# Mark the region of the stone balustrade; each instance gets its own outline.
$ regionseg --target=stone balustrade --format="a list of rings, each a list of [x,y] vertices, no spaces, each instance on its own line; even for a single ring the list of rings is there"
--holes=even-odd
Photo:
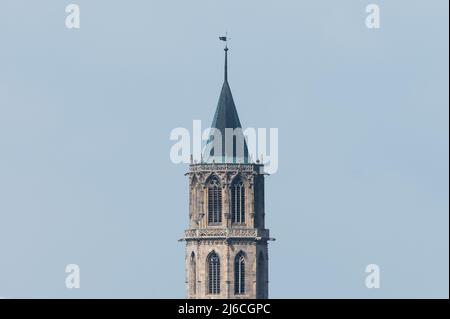
[[[197,229],[189,229],[185,230],[185,239],[191,239],[214,238],[249,238],[253,239],[258,237],[266,239],[269,239],[269,230],[267,229],[243,228],[219,228],[215,229],[209,228],[199,228]]]

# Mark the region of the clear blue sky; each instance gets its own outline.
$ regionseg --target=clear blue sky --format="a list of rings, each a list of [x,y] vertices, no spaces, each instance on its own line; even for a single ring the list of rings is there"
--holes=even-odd
[[[169,160],[170,132],[174,127],[191,127],[194,118],[211,123],[223,76],[223,49],[217,38],[227,30],[230,36],[229,80],[243,127],[277,127],[279,131],[279,172],[266,179],[266,224],[277,241],[270,243],[270,296],[274,298],[344,297],[449,297],[449,199],[448,0],[298,1],[143,1],[73,0],[81,6],[81,30],[67,30],[64,25],[66,0],[1,0],[0,13],[0,297],[123,297],[184,298],[184,245],[178,242],[188,221],[186,165],[175,165]],[[365,5],[371,2],[381,4],[381,30],[370,30],[365,27]],[[364,286],[365,266],[373,262],[381,267],[381,289],[371,291]],[[81,266],[81,289],[65,289],[65,264],[75,263]]]

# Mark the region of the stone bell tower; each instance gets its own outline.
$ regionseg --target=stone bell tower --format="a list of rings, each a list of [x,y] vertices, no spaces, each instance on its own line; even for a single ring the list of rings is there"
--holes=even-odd
[[[224,81],[211,128],[212,133],[206,145],[200,163],[192,162],[186,174],[189,178],[189,227],[186,231],[183,239],[186,243],[185,252],[186,292],[187,298],[268,298],[268,250],[269,230],[265,228],[264,197],[264,166],[257,161],[252,163],[228,82],[227,69],[228,47],[225,46],[225,64]],[[219,39],[226,41],[226,36]]]

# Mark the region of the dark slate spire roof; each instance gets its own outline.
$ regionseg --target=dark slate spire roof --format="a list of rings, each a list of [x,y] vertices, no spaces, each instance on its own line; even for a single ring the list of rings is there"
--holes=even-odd
[[[214,152],[214,132],[211,133],[204,150],[203,158],[204,162],[239,163],[248,163],[248,148],[243,134],[241,125],[231,91],[228,81],[228,66],[227,57],[229,48],[228,50],[227,45],[224,50],[225,54],[224,81],[211,127],[221,133],[222,139],[221,152]],[[233,141],[232,148],[227,149],[225,140],[226,134],[226,128],[233,129],[236,137]],[[240,145],[237,141],[237,139],[243,142]],[[236,150],[240,146],[241,151]]]

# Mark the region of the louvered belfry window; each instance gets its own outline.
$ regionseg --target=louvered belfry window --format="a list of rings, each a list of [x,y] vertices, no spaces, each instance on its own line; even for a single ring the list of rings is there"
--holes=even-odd
[[[208,188],[208,224],[218,224],[222,222],[222,218],[221,214],[222,210],[222,192],[219,181],[215,176],[209,181]]]
[[[240,253],[235,257],[234,268],[234,293],[237,294],[244,294],[245,292],[245,259],[244,254]]]
[[[232,223],[241,223],[239,224],[245,223],[245,190],[244,185],[241,179],[237,178],[232,184],[231,189],[231,211]]]
[[[213,251],[208,257],[208,293],[211,294],[219,294],[220,292],[220,260],[217,254]]]

